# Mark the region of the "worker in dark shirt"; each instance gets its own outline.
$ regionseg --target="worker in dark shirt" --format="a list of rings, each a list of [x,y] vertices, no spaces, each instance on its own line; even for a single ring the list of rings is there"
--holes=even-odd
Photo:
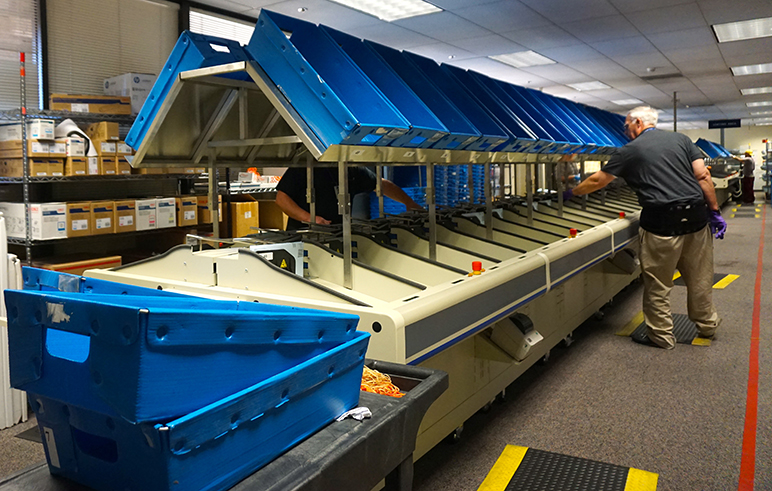
[[[656,129],[658,115],[655,109],[644,106],[631,110],[627,115],[624,127],[626,135],[632,140],[613,155],[605,167],[586,179],[574,189],[565,192],[564,199],[593,192],[606,186],[617,177],[623,178],[636,193],[642,209],[640,217],[640,259],[644,284],[643,313],[647,328],[645,335],[633,337],[633,341],[672,350],[676,343],[670,306],[670,297],[675,269],[679,271],[687,286],[689,318],[696,324],[700,336],[711,338],[721,322],[712,301],[713,269],[713,233],[717,239],[723,238],[727,227],[720,213],[711,177],[697,148],[686,135]]]
[[[306,227],[310,220],[310,208],[306,200],[307,176],[305,168],[289,168],[282,177],[277,186],[277,194],[276,203],[289,218],[287,226],[288,231]],[[314,182],[317,224],[338,224],[342,222],[342,217],[338,211],[338,200],[337,196],[338,180],[338,169],[333,167],[316,167],[314,171]],[[374,172],[366,167],[350,167],[348,171],[349,187],[349,194],[353,200],[354,195],[361,193],[369,193],[375,189],[378,178]],[[422,208],[398,186],[386,179],[381,179],[381,188],[384,195],[405,205],[408,210]]]

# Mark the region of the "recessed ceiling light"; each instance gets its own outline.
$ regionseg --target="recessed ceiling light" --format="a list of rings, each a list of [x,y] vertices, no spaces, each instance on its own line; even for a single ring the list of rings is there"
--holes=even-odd
[[[601,82],[597,81],[592,81],[594,82],[590,82],[571,84],[566,84],[570,87],[578,91],[589,91],[596,90],[609,89],[609,86]]]
[[[552,64],[555,64],[556,62],[533,51],[529,50],[515,53],[489,56],[489,58],[514,67],[519,68]]]
[[[296,10],[300,13],[303,13],[307,11],[308,9],[305,7],[300,7]]]
[[[731,67],[734,76],[738,76],[759,74],[768,73],[772,73],[772,63],[763,63],[765,64],[744,65],[746,66]]]
[[[755,88],[741,89],[741,94],[744,95],[752,95],[768,93],[772,93],[772,87],[761,87],[759,88]]]
[[[421,0],[331,0],[334,2],[371,15],[388,22],[442,11],[443,10],[431,4]]]
[[[772,106],[772,101],[764,101],[762,102],[754,102],[746,103],[746,106],[749,107],[771,106]]]
[[[455,57],[455,55],[450,55],[449,54],[448,59],[454,59]]]
[[[712,27],[719,42],[727,42],[759,38],[772,36],[772,18],[762,18],[750,20],[713,25]]]
[[[611,102],[617,105],[624,106],[639,104],[642,104],[642,101],[637,99],[631,98],[632,99],[612,100]]]

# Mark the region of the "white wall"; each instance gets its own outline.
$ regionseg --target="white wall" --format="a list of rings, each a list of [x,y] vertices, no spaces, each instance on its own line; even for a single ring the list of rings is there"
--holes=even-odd
[[[761,177],[763,172],[760,168],[763,161],[761,151],[766,149],[766,145],[761,140],[768,139],[772,142],[772,126],[750,126],[746,127],[725,129],[725,142],[724,147],[734,153],[740,154],[749,149],[753,151],[753,156],[756,162],[754,188],[760,191],[763,184]],[[702,129],[700,130],[690,130],[678,131],[688,136],[694,141],[701,138],[717,143],[721,143],[720,129],[714,129],[712,130]]]

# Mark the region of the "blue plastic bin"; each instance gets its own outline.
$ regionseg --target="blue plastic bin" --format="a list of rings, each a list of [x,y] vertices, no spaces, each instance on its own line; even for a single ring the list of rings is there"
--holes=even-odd
[[[225,490],[331,422],[338,416],[358,404],[364,358],[370,334],[357,332],[347,341],[260,382],[181,417],[156,423],[132,423],[100,412],[82,408],[35,392],[29,393],[30,402],[36,414],[43,440],[50,472],[102,491],[172,491]]]
[[[136,150],[140,147],[150,127],[154,121],[173,84],[177,78],[180,72],[224,64],[252,60],[249,55],[238,42],[221,38],[184,31],[179,38],[156,80],[146,100],[136,118],[126,138],[126,143]],[[223,77],[247,80],[247,76],[242,73],[228,75]]]
[[[250,302],[218,301],[189,296],[170,297],[160,296],[84,294],[80,293],[17,291],[7,290],[6,295],[10,352],[11,383],[16,388],[58,400],[71,405],[134,422],[156,421],[181,416],[252,385],[356,337],[357,316]]]

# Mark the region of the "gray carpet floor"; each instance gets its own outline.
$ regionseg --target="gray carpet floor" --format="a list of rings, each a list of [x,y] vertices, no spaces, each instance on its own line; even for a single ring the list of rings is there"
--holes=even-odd
[[[614,334],[640,311],[641,287],[635,284],[619,295],[600,321],[590,320],[575,331],[575,343],[569,348],[556,348],[548,364],[535,366],[508,388],[506,401],[495,404],[487,414],[479,413],[468,421],[460,443],[440,444],[416,463],[414,487],[415,491],[476,490],[507,443],[653,471],[659,474],[659,491],[706,491],[735,490],[738,485],[745,413],[753,297],[761,219],[741,216],[730,219],[727,239],[715,243],[715,272],[737,274],[741,276],[724,290],[714,290],[714,300],[724,323],[710,347],[679,345],[672,352],[639,345]],[[772,319],[772,223],[766,229],[762,291],[758,425],[756,453],[756,491],[772,490]],[[0,432],[0,476],[7,475],[44,459],[42,445],[14,437],[34,424],[34,420]],[[674,313],[686,313],[686,288],[675,286],[672,294]],[[772,210],[767,206],[767,222],[772,222]]]

